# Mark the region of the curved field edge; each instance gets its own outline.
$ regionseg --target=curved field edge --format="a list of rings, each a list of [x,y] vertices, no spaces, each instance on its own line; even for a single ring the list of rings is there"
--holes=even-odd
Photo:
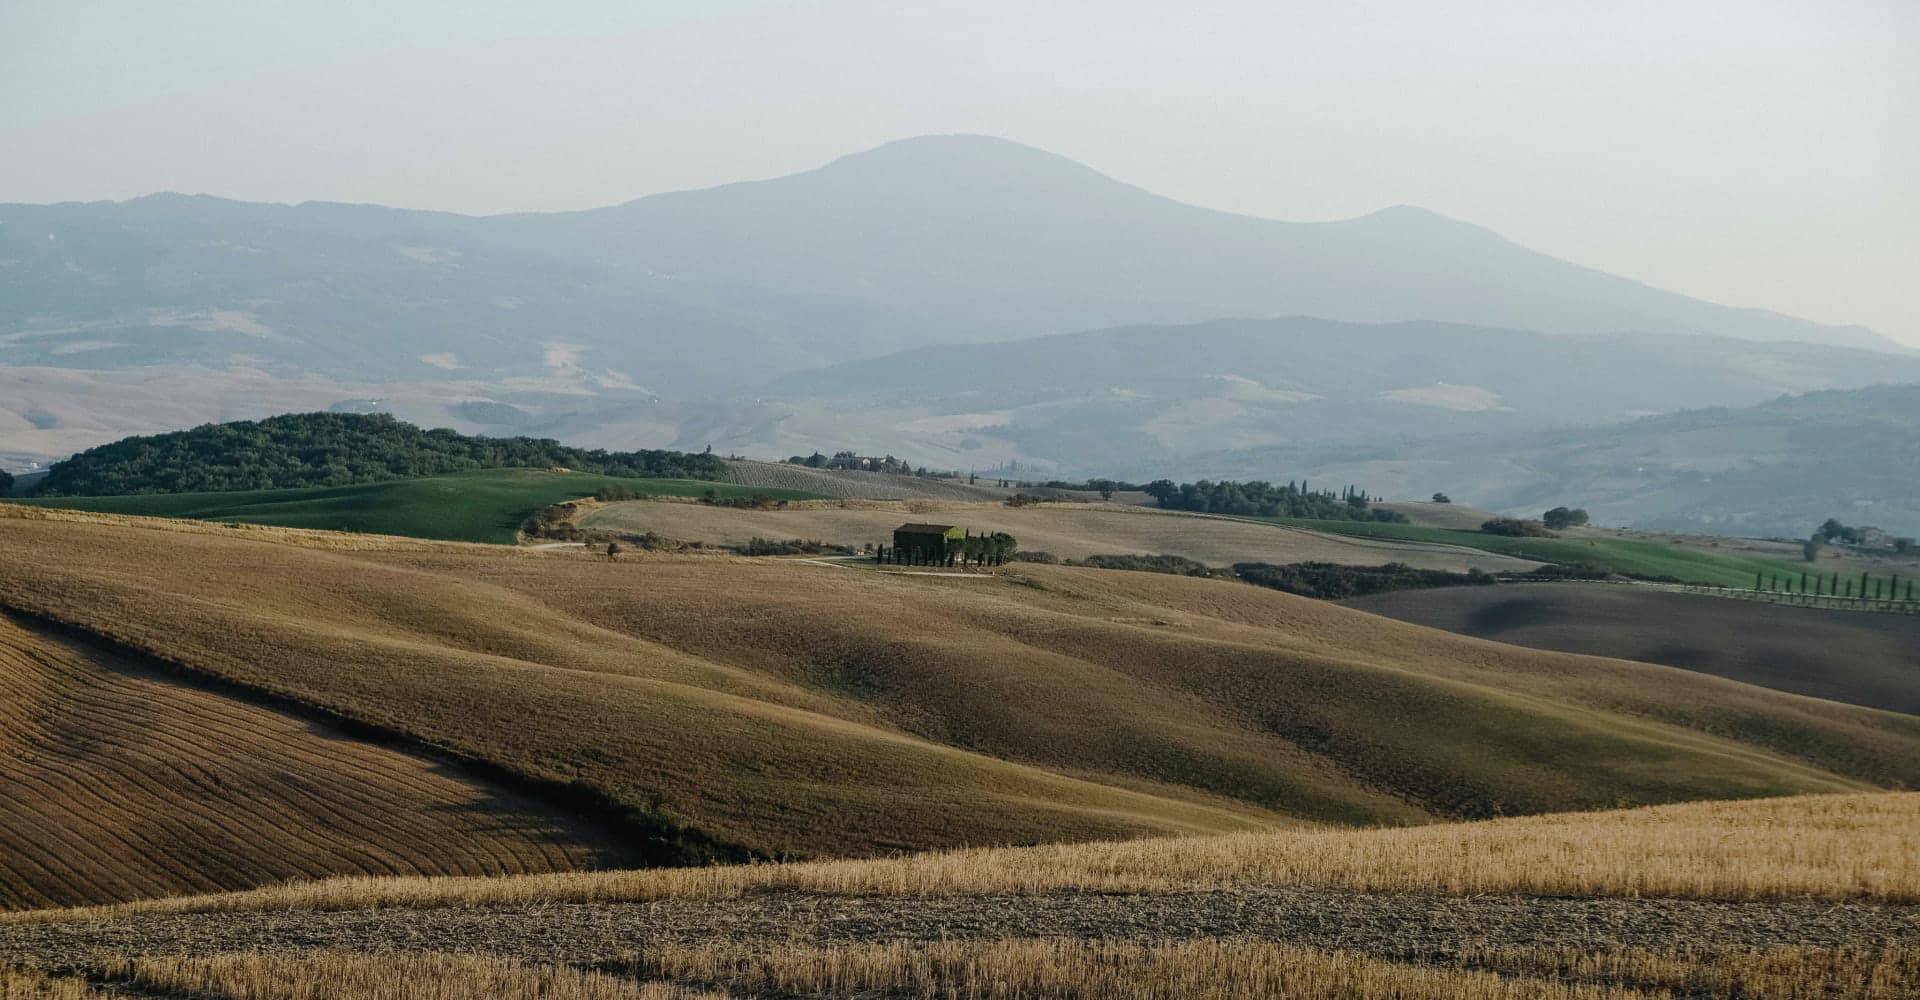
[[[632,865],[641,859],[599,829],[434,761],[350,737],[324,726],[158,673],[110,651],[24,627],[8,614],[0,616],[0,909],[111,902],[189,891],[244,888],[296,878],[344,874],[504,874]]]
[[[898,858],[481,878],[349,878],[283,885],[236,893],[143,901],[121,905],[0,915],[0,923],[90,920],[144,914],[496,905],[541,902],[583,903],[726,898],[772,889],[835,895],[880,896],[1073,892],[1166,893],[1254,886],[1310,887],[1379,892],[1605,897],[1656,897],[1737,901],[1805,898],[1920,904],[1920,793],[1875,793],[1676,805],[1361,831],[1289,831],[936,852]]]

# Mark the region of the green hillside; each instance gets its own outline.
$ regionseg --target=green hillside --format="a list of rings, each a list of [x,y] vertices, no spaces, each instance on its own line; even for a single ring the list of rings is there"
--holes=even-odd
[[[1752,587],[1757,573],[1797,578],[1807,567],[1768,559],[1722,555],[1682,547],[1621,539],[1576,537],[1534,538],[1500,536],[1471,531],[1401,524],[1274,518],[1266,520],[1311,530],[1360,537],[1453,544],[1516,557],[1567,565],[1585,565],[1629,576],[1674,578],[1685,582],[1726,587]]]
[[[590,495],[603,486],[617,486],[635,494],[655,496],[699,496],[712,489],[722,496],[770,495],[780,499],[805,499],[811,495],[789,490],[759,489],[723,483],[676,479],[651,479],[529,469],[494,469],[443,476],[344,486],[270,490],[93,497],[50,497],[14,501],[42,506],[120,514],[230,521],[290,527],[398,535],[432,539],[511,544],[520,521],[537,508]]]

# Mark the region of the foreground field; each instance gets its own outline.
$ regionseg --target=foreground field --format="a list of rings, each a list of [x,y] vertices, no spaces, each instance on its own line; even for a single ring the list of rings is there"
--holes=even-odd
[[[16,972],[45,996],[89,996],[85,989],[129,986],[201,997],[842,997],[1307,997],[1331,1000],[1477,998],[1908,998],[1920,985],[1920,852],[1907,833],[1920,819],[1920,794],[1828,797],[1646,809],[1373,832],[1281,833],[953,853],[877,861],[529,878],[354,880],[92,910],[38,912],[0,921],[0,952],[25,965],[63,970],[65,994]]]
[[[602,487],[611,486],[646,495],[697,497],[710,490],[732,497],[763,493],[789,499],[803,499],[815,494],[763,490],[694,480],[646,479],[527,469],[503,469],[342,487],[206,493],[94,497],[65,497],[17,501],[41,506],[97,512],[196,519],[449,540],[511,544],[524,517],[541,507],[590,495]]]
[[[369,874],[495,874],[556,871],[617,864],[634,856],[567,816],[427,760],[352,739],[254,705],[181,684],[113,653],[35,630],[0,614],[0,909],[105,902],[357,871]]]
[[[1432,820],[1690,800],[1913,787],[1920,782],[1920,718],[1807,699],[1664,667],[1535,651],[1459,637],[1233,582],[1055,567],[1020,567],[989,578],[906,577],[800,562],[715,556],[594,559],[585,554],[223,526],[0,506],[0,603],[309,713],[494,769],[566,808],[618,826],[652,862],[874,854],[907,849]]]
[[[1348,606],[1400,620],[1522,646],[1666,664],[1795,693],[1911,714],[1920,712],[1920,617],[1796,608],[1641,588],[1571,584],[1534,584],[1402,591],[1351,600]]]
[[[1367,566],[1397,561],[1422,568],[1461,571],[1476,567],[1486,572],[1525,571],[1540,564],[1457,546],[1363,539],[1236,520],[1112,504],[1052,503],[1012,509],[999,503],[925,502],[798,503],[775,511],[638,501],[599,506],[581,522],[583,528],[638,533],[653,531],[672,538],[736,546],[754,538],[806,538],[842,545],[891,544],[892,530],[904,521],[940,521],[984,532],[1003,531],[1016,535],[1023,549],[1074,559],[1095,555],[1129,553],[1179,555],[1214,567],[1249,561],[1281,563],[1318,561]]]

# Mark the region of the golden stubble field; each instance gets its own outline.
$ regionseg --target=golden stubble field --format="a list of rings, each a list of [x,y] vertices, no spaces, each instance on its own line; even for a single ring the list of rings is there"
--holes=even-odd
[[[673,539],[737,546],[755,537],[773,539],[801,538],[846,545],[891,544],[892,530],[907,520],[951,523],[979,532],[1007,531],[1019,539],[1022,549],[1073,559],[1102,554],[1159,554],[1183,556],[1213,567],[1243,562],[1287,563],[1313,561],[1369,566],[1399,561],[1416,567],[1463,572],[1473,567],[1489,572],[1530,570],[1540,563],[1449,545],[1356,538],[1224,518],[1116,504],[1051,503],[1015,508],[993,502],[844,500],[799,502],[780,509],[754,510],[689,503],[634,501],[597,505],[579,522],[583,528],[636,533],[651,531]]]
[[[1920,719],[1775,693],[1666,668],[1516,649],[1448,635],[1236,583],[1052,567],[1018,567],[989,580],[902,577],[795,561],[714,557],[591,559],[583,553],[356,539],[337,551],[265,530],[173,530],[136,519],[21,517],[0,513],[0,604],[77,627],[200,674],[374,728],[396,740],[474,759],[543,787],[577,789],[680,830],[721,857],[864,856],[896,850],[1343,825],[1414,825],[1432,820],[1675,801],[1912,787],[1920,770]]]
[[[561,811],[501,791],[420,757],[365,743],[258,706],[178,683],[118,656],[26,627],[0,613],[0,909],[115,901],[356,872],[372,875],[486,875],[561,871],[620,863],[629,856]]]

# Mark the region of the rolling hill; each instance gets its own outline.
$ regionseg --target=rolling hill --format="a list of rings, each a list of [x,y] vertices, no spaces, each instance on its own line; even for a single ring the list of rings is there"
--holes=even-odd
[[[1871,332],[1707,303],[1537,254],[1478,227],[1405,206],[1341,222],[1289,223],[1205,210],[1156,196],[1044,151],[979,136],[929,136],[887,144],[790,177],[658,195],[591,211],[478,218],[371,206],[314,203],[286,206],[165,193],[118,203],[0,206],[1,365],[104,369],[180,364],[375,380],[580,376],[583,391],[639,385],[674,398],[742,388],[797,370],[921,346],[1145,322],[1189,322],[1234,315],[1314,315],[1362,322],[1423,319],[1560,332],[1650,331],[1891,348]]]
[[[873,854],[902,849],[1336,824],[1387,824],[1635,803],[1910,787],[1920,780],[1920,718],[1791,696],[1677,669],[1495,645],[1232,582],[1034,566],[972,579],[906,577],[792,561],[706,556],[623,558],[158,520],[0,505],[0,604],[345,724],[475,761],[643,833],[659,858]]]
[[[904,521],[929,520],[959,525],[980,534],[1003,531],[1013,534],[1026,552],[1039,551],[1068,559],[1117,554],[1176,555],[1218,568],[1241,562],[1293,563],[1313,561],[1365,566],[1399,562],[1422,568],[1455,571],[1526,572],[1540,563],[1457,545],[1354,538],[1302,528],[1284,528],[1240,520],[1109,504],[1052,503],[1016,508],[989,502],[806,502],[775,510],[732,509],[703,505],[638,501],[598,505],[579,521],[581,528],[637,534],[652,531],[673,539],[739,546],[754,538],[817,540],[839,545],[891,544],[892,530]]]
[[[340,731],[165,675],[135,659],[0,614],[0,910],[111,902],[339,874],[500,875],[634,864],[643,858],[591,823],[487,782],[448,762],[356,739]]]
[[[1346,602],[1348,606],[1408,622],[1517,645],[1664,664],[1805,695],[1920,716],[1920,617],[1800,608],[1631,588],[1566,585],[1509,586],[1493,588],[1440,589],[1373,595]]]

